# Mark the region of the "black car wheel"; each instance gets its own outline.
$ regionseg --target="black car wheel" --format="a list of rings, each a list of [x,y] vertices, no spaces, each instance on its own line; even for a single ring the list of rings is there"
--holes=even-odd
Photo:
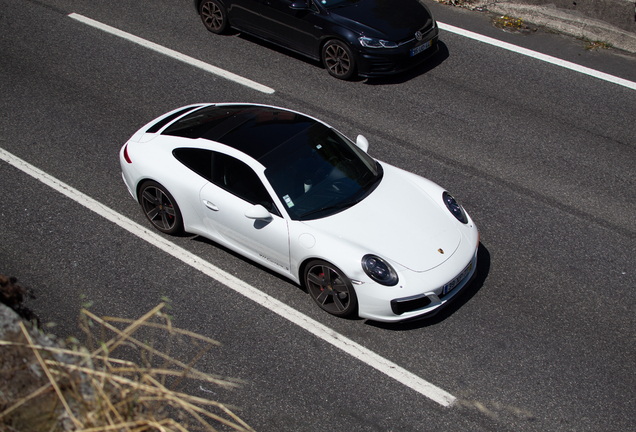
[[[354,76],[356,65],[351,49],[345,43],[338,40],[331,40],[324,45],[322,51],[322,56],[323,64],[331,75],[337,78],[345,80],[349,79]]]
[[[324,310],[334,315],[343,317],[352,315],[357,312],[357,298],[351,282],[343,272],[333,265],[325,261],[319,260],[308,262],[308,264],[305,268],[304,277],[305,285],[309,293],[316,303]]]
[[[213,33],[220,34],[224,32],[227,28],[228,23],[226,10],[220,2],[216,0],[203,0],[200,5],[200,9],[199,10],[201,18],[206,28]]]
[[[156,182],[152,181],[148,181],[142,184],[139,194],[139,201],[145,215],[155,228],[162,232],[173,235],[181,232],[183,228],[182,216],[176,202],[172,196],[163,186]]]

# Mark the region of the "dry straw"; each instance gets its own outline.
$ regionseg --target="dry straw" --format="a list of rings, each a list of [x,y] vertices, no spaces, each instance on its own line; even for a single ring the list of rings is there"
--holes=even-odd
[[[233,390],[241,384],[240,380],[208,374],[194,368],[195,363],[218,342],[200,335],[173,327],[169,316],[162,311],[166,303],[161,303],[137,320],[106,317],[100,318],[83,308],[79,322],[87,337],[86,347],[77,345],[69,349],[37,345],[22,321],[19,325],[25,338],[21,341],[0,341],[0,345],[31,351],[44,375],[40,386],[29,394],[3,406],[4,410],[0,413],[0,429],[9,431],[18,430],[21,411],[29,412],[35,407],[52,407],[40,420],[40,424],[29,424],[31,430],[92,432],[121,431],[132,432],[155,431],[216,431],[218,426],[221,430],[254,431],[226,405],[219,402],[176,391],[176,387],[184,380],[196,380]],[[153,329],[174,338],[189,338],[201,348],[187,364],[170,356],[170,347],[159,349],[153,347],[154,342],[142,342],[133,336],[142,329]],[[118,349],[140,353],[141,364],[114,357],[113,352]],[[95,327],[101,331],[100,340],[92,333]],[[128,324],[122,331],[111,323]],[[53,404],[44,402],[47,397],[54,398]],[[152,365],[161,362],[160,366]]]

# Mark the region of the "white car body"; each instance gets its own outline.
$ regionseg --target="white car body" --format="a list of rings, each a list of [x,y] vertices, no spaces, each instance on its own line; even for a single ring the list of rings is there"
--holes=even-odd
[[[293,220],[286,211],[290,205],[279,198],[265,175],[266,167],[251,157],[233,147],[203,138],[192,139],[161,134],[180,115],[152,134],[146,131],[158,122],[184,109],[180,108],[155,119],[136,132],[120,151],[123,180],[133,198],[139,202],[138,186],[148,179],[164,186],[174,198],[181,212],[184,230],[210,239],[298,283],[303,285],[302,265],[315,258],[334,264],[351,280],[358,302],[357,314],[363,318],[386,322],[404,321],[433,314],[460,292],[470,281],[476,270],[479,233],[472,219],[466,213],[466,223],[460,222],[448,209],[442,198],[445,190],[431,181],[382,162],[383,176],[377,187],[356,205],[329,216],[310,220]],[[177,160],[172,152],[176,148],[198,148],[222,152],[247,164],[259,177],[281,214],[265,220],[258,213],[264,209],[223,190]],[[381,285],[367,274],[361,264],[362,257],[370,254],[377,256],[388,262],[398,275],[398,283],[392,286]],[[302,116],[323,123],[309,116],[282,108],[268,107]],[[194,106],[235,106],[244,104],[199,104]],[[395,304],[410,305],[403,311]]]

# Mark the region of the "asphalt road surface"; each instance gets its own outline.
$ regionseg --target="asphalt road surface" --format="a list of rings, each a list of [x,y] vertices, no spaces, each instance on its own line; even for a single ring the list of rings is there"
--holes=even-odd
[[[0,0],[0,148],[128,219],[151,229],[121,180],[117,152],[132,133],[154,117],[182,105],[200,102],[256,102],[288,107],[321,118],[352,138],[361,132],[370,140],[370,155],[443,184],[464,206],[481,229],[478,278],[459,300],[431,319],[399,326],[335,318],[319,310],[303,289],[201,238],[163,238],[229,274],[455,397],[455,403],[445,407],[311,332],[183,262],[11,164],[0,159],[0,273],[15,277],[38,295],[27,304],[62,337],[78,334],[77,319],[82,302],[90,301],[93,314],[137,318],[168,296],[175,325],[221,341],[196,364],[201,371],[243,379],[247,384],[231,392],[208,387],[220,401],[240,407],[237,412],[253,429],[265,431],[565,431],[636,430],[636,90],[442,30],[440,52],[429,64],[391,78],[345,82],[331,78],[319,64],[243,35],[215,36],[205,30],[189,0],[136,1]],[[529,35],[510,34],[494,28],[486,15],[428,2],[440,22],[490,36],[636,83],[636,58],[610,50],[587,51],[580,41],[542,31]],[[68,17],[73,12],[274,89],[268,95]],[[196,383],[184,387],[198,396],[210,396]]]

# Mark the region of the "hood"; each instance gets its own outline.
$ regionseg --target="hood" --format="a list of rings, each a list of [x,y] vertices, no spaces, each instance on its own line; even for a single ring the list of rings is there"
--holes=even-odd
[[[438,266],[451,257],[460,245],[461,235],[457,223],[449,211],[439,205],[442,201],[441,192],[439,197],[431,197],[415,184],[400,170],[384,163],[384,177],[380,185],[365,199],[349,209],[325,218],[302,222],[309,226],[358,245],[364,249],[363,254],[371,253],[416,272],[423,272]]]
[[[425,27],[431,26],[433,18],[428,8],[417,0],[361,0],[342,7],[328,9],[334,21],[370,37],[377,37],[398,42],[414,37],[415,32]]]

